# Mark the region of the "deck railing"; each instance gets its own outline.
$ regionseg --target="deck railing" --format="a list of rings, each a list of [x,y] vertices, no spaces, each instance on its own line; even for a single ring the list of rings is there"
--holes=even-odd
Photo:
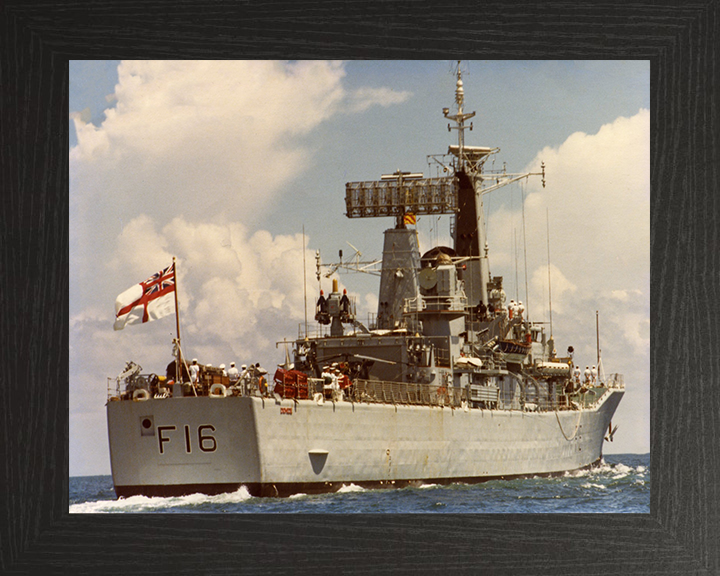
[[[529,385],[520,396],[514,394],[509,397],[500,389],[494,386],[478,386],[456,387],[451,385],[356,379],[347,388],[339,389],[326,384],[323,379],[310,378],[301,386],[288,386],[271,391],[273,383],[269,382],[269,390],[263,395],[298,400],[320,400],[405,405],[445,406],[454,408],[479,407],[486,409],[536,411],[574,410],[580,408],[591,408],[613,390],[624,389],[623,377],[619,374],[611,374],[604,386],[585,388],[580,392],[569,394],[560,393],[549,395],[546,388]],[[113,378],[107,378],[108,399],[133,400],[133,391],[149,380],[148,375],[141,375],[133,389],[126,388],[124,381]],[[257,389],[240,392],[236,389],[226,388],[226,395],[261,395]],[[166,398],[166,394],[155,394],[154,398]],[[199,395],[208,395],[200,391]]]
[[[468,401],[468,393],[467,389],[452,387],[413,383],[356,379],[350,387],[345,391],[347,399],[354,402],[418,405],[431,405],[461,407],[463,400]]]

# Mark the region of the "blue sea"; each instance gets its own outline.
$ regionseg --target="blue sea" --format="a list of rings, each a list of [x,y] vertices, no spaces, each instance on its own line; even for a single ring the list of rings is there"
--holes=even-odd
[[[70,477],[69,484],[70,513],[379,513],[650,513],[650,455],[622,454],[604,456],[601,465],[591,470],[572,472],[553,478],[533,478],[486,482],[478,484],[425,485],[398,489],[364,489],[350,483],[333,494],[311,495],[300,494],[289,498],[254,498],[242,487],[234,493],[212,496],[198,494],[170,498],[137,496],[124,499],[116,499],[111,476]]]

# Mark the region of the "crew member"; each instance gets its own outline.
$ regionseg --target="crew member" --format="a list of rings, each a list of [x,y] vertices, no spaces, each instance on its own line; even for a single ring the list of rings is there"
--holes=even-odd
[[[335,368],[333,376],[333,400],[338,402],[343,395],[341,388],[342,374],[339,368]]]
[[[584,384],[586,385],[590,383],[591,381],[591,376],[592,378],[591,372],[589,366],[586,366],[586,368],[584,374]]]
[[[581,373],[580,369],[578,365],[575,365],[574,371],[573,372],[573,376],[576,387],[580,387],[581,377]]]
[[[235,362],[231,362],[230,367],[227,371],[227,377],[228,375],[230,385],[233,385],[237,383],[240,377],[240,374],[238,370],[235,365]]]
[[[189,368],[190,380],[193,385],[199,384],[199,379],[200,367],[196,358],[194,358]]]
[[[326,299],[322,290],[320,290],[320,294],[319,298],[317,302],[318,311],[321,313],[326,313],[327,311],[327,303]]]
[[[240,388],[238,385],[240,377],[240,373],[236,367],[234,362],[230,362],[230,367],[227,371],[229,386],[232,391],[232,394],[236,396],[240,394]]]
[[[592,384],[595,385],[597,384],[598,371],[595,365],[593,365],[591,370],[591,374]]]
[[[350,307],[350,303],[349,299],[347,295],[347,290],[343,288],[343,294],[340,301],[340,306],[341,312],[343,319],[347,319],[349,315]]]
[[[243,390],[243,395],[249,395],[250,391],[251,374],[249,370],[247,369],[247,365],[244,364],[241,366],[240,379]]]
[[[257,383],[258,390],[262,396],[267,396],[267,383],[264,377],[267,371],[260,367],[259,362],[252,366],[251,365],[253,376]]]
[[[321,375],[323,382],[323,394],[326,398],[332,394],[333,384],[333,374],[329,366],[324,366]]]

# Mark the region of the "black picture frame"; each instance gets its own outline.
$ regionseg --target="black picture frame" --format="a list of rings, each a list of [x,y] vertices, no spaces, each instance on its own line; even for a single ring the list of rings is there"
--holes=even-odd
[[[720,574],[720,466],[718,316],[720,157],[719,141],[720,19],[718,0],[677,3],[642,0],[635,2],[451,3],[409,2],[283,2],[150,0],[141,4],[107,1],[45,4],[7,0],[0,8],[0,174],[4,208],[0,211],[1,299],[0,428],[0,574],[186,574],[405,573],[573,575],[577,574]],[[642,59],[651,61],[651,433],[652,489],[650,514],[492,515],[68,515],[68,294],[69,287],[68,108],[68,60],[77,59],[144,58],[289,58],[545,59]]]

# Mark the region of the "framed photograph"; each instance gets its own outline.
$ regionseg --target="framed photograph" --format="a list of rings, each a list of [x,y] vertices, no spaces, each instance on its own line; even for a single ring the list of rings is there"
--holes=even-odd
[[[192,6],[150,6],[142,17],[112,5],[40,9],[9,3],[3,13],[3,175],[9,191],[4,220],[6,318],[5,513],[0,566],[10,572],[154,571],[263,572],[437,571],[550,574],[650,572],[668,574],[711,573],[718,569],[717,503],[708,493],[714,479],[716,446],[712,300],[713,192],[717,192],[713,74],[717,4],[585,6],[492,6],[473,11],[448,34],[441,14],[403,6],[254,6],[205,5],[199,18]],[[400,442],[388,446],[382,475],[373,475],[370,460],[346,479],[331,476],[335,447],[302,445],[302,462],[328,489],[316,497],[288,445],[267,443],[294,473],[263,485],[227,486],[224,477],[196,473],[227,445],[223,425],[236,436],[248,433],[228,414],[219,421],[142,412],[145,393],[152,402],[240,402],[277,408],[260,435],[278,434],[303,401],[334,412],[389,409],[369,431],[334,423],[339,446],[366,432],[368,444],[404,410],[468,417],[536,419],[536,440],[546,423],[576,447],[559,469],[489,468],[481,485],[466,470],[411,475]],[[202,500],[141,488],[185,484],[152,480],[186,466],[188,486],[218,485]],[[478,201],[469,230],[451,203],[462,201],[464,176]],[[406,236],[420,264],[414,281],[393,261]],[[151,447],[157,467],[138,470],[133,441]],[[530,433],[504,419],[498,433],[515,446]],[[465,431],[442,422],[449,462]],[[332,339],[352,338],[356,349],[374,337],[371,353],[337,351]],[[428,303],[408,314],[406,282]],[[105,404],[130,414],[107,429]],[[614,403],[601,426],[582,415]],[[505,361],[491,381],[479,380],[500,353]],[[446,317],[457,308],[469,316],[460,330]],[[445,200],[426,200],[450,179]],[[533,375],[522,368],[524,354],[534,354]],[[382,483],[406,481],[400,490],[380,490]],[[480,352],[490,342],[495,357]]]

